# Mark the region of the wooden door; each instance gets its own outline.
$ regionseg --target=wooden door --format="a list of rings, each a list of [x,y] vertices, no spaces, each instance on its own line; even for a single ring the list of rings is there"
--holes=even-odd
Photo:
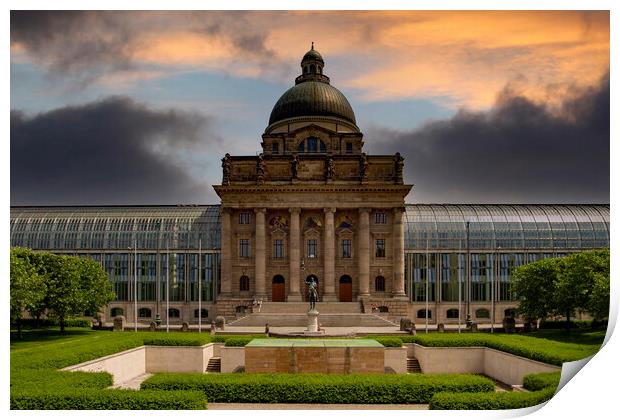
[[[339,289],[339,298],[340,302],[352,302],[352,283],[351,278],[347,276],[343,276],[340,280]]]
[[[285,283],[284,278],[280,276],[275,276],[272,282],[272,302],[285,302]]]

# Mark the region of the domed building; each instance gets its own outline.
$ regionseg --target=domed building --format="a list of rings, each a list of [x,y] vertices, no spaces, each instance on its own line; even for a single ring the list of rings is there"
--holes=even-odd
[[[393,326],[404,316],[419,324],[464,324],[467,318],[481,324],[498,323],[517,306],[509,289],[513,268],[526,263],[594,248],[609,247],[610,205],[519,205],[405,204],[404,199],[413,187],[403,181],[404,160],[396,150],[394,155],[367,155],[352,105],[325,74],[326,62],[313,45],[300,61],[301,73],[275,103],[262,137],[259,156],[223,156],[221,184],[212,186],[221,199],[221,205],[133,206],[79,206],[11,207],[11,245],[94,259],[102,264],[117,296],[100,316],[105,323],[120,315],[145,327],[156,319],[172,325],[186,323],[195,328],[220,316],[236,326],[305,326],[309,283],[317,283],[319,316],[323,326]]]
[[[363,152],[363,136],[356,124],[355,114],[347,98],[333,86],[325,72],[325,62],[313,45],[301,60],[301,74],[295,80],[295,84],[280,97],[272,109],[261,143],[263,153],[253,157],[224,156],[222,184],[213,186],[221,199],[222,225],[222,274],[218,313],[229,315],[247,299],[275,302],[299,302],[306,299],[306,284],[313,279],[318,285],[321,302],[366,302],[368,307],[375,304],[373,300],[397,314],[406,315],[407,299],[404,287],[404,237],[403,224],[404,198],[413,187],[403,183],[403,160],[399,154],[387,156],[369,156]],[[382,278],[380,288],[371,287],[371,279]]]

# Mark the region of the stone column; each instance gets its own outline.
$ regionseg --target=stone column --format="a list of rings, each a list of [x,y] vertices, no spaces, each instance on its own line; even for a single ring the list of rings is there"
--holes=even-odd
[[[393,271],[392,292],[393,298],[405,299],[407,298],[405,293],[404,284],[405,279],[404,272],[404,237],[403,208],[395,208],[393,211],[393,242],[392,246],[393,252]]]
[[[289,275],[289,289],[288,302],[298,302],[303,301],[300,292],[300,208],[290,208],[290,224],[289,247],[289,260],[290,264]]]
[[[360,298],[369,296],[369,272],[370,250],[369,216],[369,208],[359,208],[359,215],[358,238],[358,266],[359,288],[359,296]]]
[[[254,209],[256,222],[255,225],[255,265],[254,269],[255,277],[255,298],[263,299],[267,296],[265,288],[266,257],[265,230],[265,215],[266,209],[262,208]]]
[[[327,302],[331,301],[334,302],[338,300],[335,290],[335,259],[334,214],[336,210],[335,208],[324,208],[325,217],[324,238],[324,288],[322,300]]]
[[[220,296],[229,297],[231,293],[232,273],[232,243],[231,220],[230,210],[226,208],[221,208],[221,275],[220,280],[221,284],[220,291]]]

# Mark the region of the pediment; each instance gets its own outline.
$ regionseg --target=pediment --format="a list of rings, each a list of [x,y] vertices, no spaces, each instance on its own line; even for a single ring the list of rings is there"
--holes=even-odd
[[[317,229],[313,227],[311,227],[304,230],[304,235],[307,236],[320,236],[320,234],[321,232]]]
[[[287,235],[287,231],[280,227],[275,227],[277,228],[273,228],[271,231],[272,236],[285,236]]]
[[[325,134],[329,136],[329,135],[336,134],[336,131],[331,130],[316,124],[308,124],[310,125],[303,126],[293,130],[288,134],[296,137],[300,134],[305,134],[305,136],[312,136],[319,137],[319,133]]]
[[[350,235],[354,235],[354,231],[349,228],[341,228],[337,229],[337,234],[341,236]]]

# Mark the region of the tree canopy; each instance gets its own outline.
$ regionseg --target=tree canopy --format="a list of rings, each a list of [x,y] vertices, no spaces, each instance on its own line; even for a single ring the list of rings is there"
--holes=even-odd
[[[605,319],[609,313],[610,254],[608,249],[576,253],[560,258],[546,259],[531,263],[517,268],[514,273],[515,279],[512,286],[512,290],[519,301],[518,312],[527,318],[537,319],[560,315],[565,316],[569,325],[571,316],[578,310],[586,311],[595,319]]]
[[[40,313],[44,311],[47,315],[58,319],[61,331],[64,331],[66,319],[72,316],[77,316],[87,313],[95,314],[104,306],[113,300],[115,296],[106,273],[97,262],[87,259],[44,252],[35,252],[21,248],[13,248],[11,252],[11,311],[13,320],[13,306],[17,317],[17,312],[29,311],[33,313]]]

